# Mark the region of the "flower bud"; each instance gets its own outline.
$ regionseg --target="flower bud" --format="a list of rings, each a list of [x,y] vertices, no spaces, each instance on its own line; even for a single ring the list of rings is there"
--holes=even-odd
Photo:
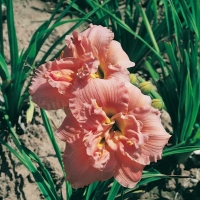
[[[131,73],[130,76],[130,80],[131,84],[135,85],[137,80],[137,79],[136,75]]]
[[[145,81],[141,83],[140,82],[139,86],[138,86],[142,93],[146,95],[150,93],[152,89],[152,85],[151,82],[147,81]]]
[[[200,129],[200,125],[197,123],[195,123],[194,128],[198,129],[199,127]]]
[[[164,108],[164,102],[160,99],[153,99],[151,104],[153,107],[158,109],[161,110]]]

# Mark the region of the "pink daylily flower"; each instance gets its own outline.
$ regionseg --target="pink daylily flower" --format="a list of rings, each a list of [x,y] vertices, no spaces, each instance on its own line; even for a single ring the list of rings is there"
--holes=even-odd
[[[122,186],[132,188],[140,181],[144,167],[152,162],[156,162],[159,159],[161,159],[162,151],[170,136],[162,126],[160,118],[160,112],[152,107],[150,97],[143,95],[139,89],[127,82],[120,82],[113,78],[108,80],[102,79],[90,79],[86,85],[74,84],[72,96],[69,101],[69,107],[71,111],[57,131],[57,134],[60,139],[66,142],[66,147],[63,158],[66,171],[66,178],[74,188],[79,188],[89,184],[95,181],[103,181],[113,176]]]
[[[42,65],[37,69],[33,78],[32,79],[31,85],[29,88],[29,92],[32,97],[32,101],[34,102],[40,107],[47,110],[54,110],[59,109],[63,107],[68,106],[68,99],[70,98],[71,94],[71,89],[75,78],[79,68],[81,66],[81,62],[78,59],[74,58],[69,58],[67,59],[55,60]]]
[[[123,50],[119,42],[113,40],[114,34],[107,28],[100,26],[90,25],[89,28],[81,33],[74,31],[71,36],[66,36],[66,47],[58,59],[46,63],[40,66],[33,77],[29,91],[33,100],[38,106],[47,110],[56,110],[64,107],[66,115],[65,119],[57,131],[58,137],[66,143],[66,148],[63,157],[66,173],[66,179],[71,183],[72,187],[77,188],[83,187],[95,181],[103,181],[113,177],[123,186],[133,188],[141,178],[143,168],[151,162],[155,162],[162,157],[162,151],[170,136],[164,129],[161,123],[159,111],[151,106],[151,100],[149,96],[143,95],[138,88],[130,84],[128,68],[134,66],[134,63],[130,61],[127,55]]]
[[[77,58],[86,61],[93,57],[98,58],[100,63],[97,70],[94,72],[100,77],[106,79],[115,74],[114,76],[122,79],[124,78],[129,82],[129,74],[127,68],[132,67],[136,64],[130,61],[128,56],[123,50],[120,43],[114,40],[113,41],[114,35],[112,31],[105,27],[90,24],[89,28],[80,34],[76,31],[72,32],[72,36],[66,36],[66,47],[64,51],[64,56],[72,55]],[[121,76],[117,76],[116,72],[120,72]]]
[[[56,60],[47,62],[47,63],[40,66],[36,72],[29,89],[33,101],[40,107],[47,110],[56,110],[68,106],[68,101],[71,95],[71,90],[77,78],[81,79],[86,82],[91,78],[99,77],[100,78],[109,79],[114,77],[125,81],[129,81],[129,73],[126,67],[131,67],[135,64],[130,61],[127,55],[123,50],[119,42],[113,40],[114,34],[108,29],[101,26],[90,25],[88,29],[81,33],[73,30],[72,36],[66,36],[66,47],[60,57]]]

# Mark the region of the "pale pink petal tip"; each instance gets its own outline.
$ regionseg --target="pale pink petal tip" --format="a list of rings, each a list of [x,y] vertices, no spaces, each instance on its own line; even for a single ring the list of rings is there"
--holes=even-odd
[[[150,106],[145,106],[143,107],[137,108],[132,111],[132,113],[137,119],[138,120],[142,122],[143,126],[141,132],[148,135],[148,139],[146,143],[142,146],[142,150],[141,155],[136,161],[137,162],[146,165],[150,164],[150,162],[157,162],[157,160],[161,159],[162,153],[164,146],[168,143],[168,139],[172,136],[166,132],[162,124],[161,125],[160,112],[157,110]]]
[[[53,62],[49,62],[45,64],[40,66],[36,72],[34,77],[29,88],[29,93],[30,93],[32,97],[32,101],[38,105],[40,107],[47,110],[56,110],[61,108],[67,105],[68,103],[68,96],[63,95],[59,93],[58,88],[55,88],[51,86],[48,80],[45,76],[45,73],[46,75],[48,69],[51,67],[52,63]]]
[[[76,119],[75,119],[71,113],[72,112],[68,112],[68,113],[60,127],[57,129],[56,134],[60,140],[67,142],[73,140],[76,136],[77,138],[77,134],[80,134],[82,131],[79,124]]]
[[[118,167],[116,171],[115,172],[114,178],[115,178],[117,182],[118,182],[123,186],[128,188],[132,188],[136,186],[137,183],[141,180],[142,176],[142,172],[145,166],[133,161],[130,161],[129,158],[126,157],[121,154],[119,154],[118,157]]]
[[[92,45],[95,46],[98,52],[98,56],[101,62],[105,62],[105,61],[109,47],[110,44],[114,37],[114,33],[112,31],[105,27],[94,25],[91,24],[90,27],[80,34],[86,37],[90,40]]]
[[[110,43],[108,53],[106,61],[106,63],[111,63],[113,65],[119,65],[126,68],[134,67],[135,65],[135,63],[130,61],[129,57],[128,56],[122,48],[120,43],[114,40]]]
[[[40,107],[47,110],[54,110],[59,109],[68,105],[68,101],[71,96],[71,88],[75,79],[76,79],[76,73],[80,67],[81,63],[78,59],[74,58],[66,58],[58,60],[50,61],[40,66],[36,71],[31,83],[31,86],[29,87],[29,91],[32,97],[33,102],[34,102]]]

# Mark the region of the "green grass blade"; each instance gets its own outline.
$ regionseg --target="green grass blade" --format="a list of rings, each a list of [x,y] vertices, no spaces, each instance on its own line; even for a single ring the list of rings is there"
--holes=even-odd
[[[100,19],[104,17],[104,14],[101,9],[98,9],[95,14],[96,15],[98,19]],[[87,2],[92,8],[94,11],[96,8],[96,2],[95,1],[87,0],[86,0]],[[103,23],[103,25],[108,27],[109,25],[107,20],[104,20]],[[104,3],[102,6],[106,5],[109,1],[107,1],[105,2]]]
[[[90,184],[88,187],[86,194],[86,200],[88,200],[92,199],[92,198],[94,195],[96,189],[99,183],[97,182],[93,182],[95,183]]]
[[[49,185],[51,190],[55,196],[57,200],[61,199],[57,194],[55,187],[55,185],[51,176],[49,172],[45,167],[37,155],[27,148],[28,147],[22,146],[23,149],[26,154],[33,160],[38,163],[39,166],[45,177],[45,178]]]
[[[23,55],[23,60],[27,60],[25,61],[31,65],[34,64],[29,61],[29,56],[28,56],[32,48],[32,46],[38,44],[36,43],[38,34],[42,31],[47,29],[48,27],[48,21],[45,21],[42,25],[41,23],[41,27],[40,25],[37,30],[36,30],[32,36],[31,40],[30,40],[28,48],[26,49]],[[37,44],[34,44],[35,43]]]
[[[166,24],[167,24],[168,34],[171,35],[172,33],[172,28],[170,23],[171,19],[170,13],[169,12],[169,8],[168,1],[167,0],[163,0],[165,14]]]
[[[160,173],[160,172],[152,168],[147,171],[143,171],[142,177],[141,181],[135,186],[137,187],[147,184],[147,183],[155,181],[163,178],[167,178],[169,176]]]
[[[180,146],[182,147],[178,146],[179,147],[173,146],[172,148],[168,148],[164,149],[162,156],[163,158],[169,156],[173,155],[178,154],[186,153],[196,151],[194,150],[199,150],[199,143],[197,146],[193,145],[192,146],[188,146],[184,145],[186,146]]]
[[[35,105],[33,101],[31,101],[31,97],[29,95],[29,107],[26,112],[26,123],[29,124],[31,123],[33,118]]]
[[[199,32],[194,19],[190,11],[190,9],[185,0],[183,0],[179,1],[179,2],[181,6],[182,14],[188,27],[192,30],[190,31],[194,31],[196,34],[198,38],[199,36]]]
[[[8,67],[1,53],[0,54],[0,75],[3,81],[7,79],[11,79],[10,75],[8,71]]]
[[[0,143],[6,147],[20,162],[28,169],[29,169],[27,164],[24,158],[15,150],[7,143],[0,138]]]
[[[157,43],[152,30],[148,19],[146,15],[146,14],[141,6],[142,5],[139,5],[141,16],[142,14],[142,18],[148,33],[151,39],[153,45],[158,54],[160,54],[160,51]]]
[[[54,9],[52,14],[49,20],[48,21],[47,27],[50,25],[55,16],[59,11],[59,10],[63,4],[64,0],[60,0],[56,5],[55,9]],[[71,6],[70,5],[70,7],[71,7]]]
[[[168,56],[170,63],[171,68],[172,68],[174,80],[176,81],[176,85],[179,86],[180,78],[180,69],[179,62],[177,62],[174,52],[173,48],[170,42],[164,42],[166,50],[166,52]]]
[[[10,53],[11,65],[12,73],[12,77],[15,74],[18,69],[17,68],[16,62],[18,61],[18,45],[16,33],[14,21],[14,17],[12,0],[6,0],[7,15],[7,19],[8,35],[9,41]]]
[[[96,189],[95,194],[93,199],[96,200],[102,200],[103,198],[103,196],[105,193],[109,188],[108,189],[109,185],[113,182],[113,179],[112,178],[108,180],[103,182],[100,182]]]
[[[71,4],[72,2],[72,8],[76,10],[78,13],[84,16],[86,15],[86,12],[82,9],[80,9],[78,5],[75,3],[77,0],[72,0],[74,1],[68,0],[68,4]]]
[[[179,16],[179,10],[178,6],[175,6],[171,0],[169,0],[170,5],[172,14],[173,24],[175,32],[174,36],[176,40],[177,46],[177,48],[181,47],[181,42],[181,38],[183,34],[183,24],[182,24],[180,19]],[[178,49],[180,51],[182,50],[180,49],[182,48]]]
[[[155,83],[159,80],[159,75],[158,74],[151,64],[148,60],[145,60],[144,64],[150,74],[152,78]]]
[[[56,155],[56,157],[57,157],[63,172],[63,177],[65,173],[64,166],[63,164],[61,155],[60,150],[55,139],[54,134],[48,119],[46,113],[43,109],[40,109],[42,118],[43,120],[44,125],[50,140],[55,151]],[[72,188],[71,186],[67,181],[66,184],[67,199],[69,199],[72,194]]]
[[[49,20],[45,22],[37,29],[33,35],[28,48],[25,52],[23,60],[24,59],[28,63],[31,65],[33,65],[33,62],[38,54],[42,46],[51,33],[55,28],[56,27],[66,23],[67,22],[71,21],[69,20],[64,21],[66,22],[58,22],[58,18],[50,27],[50,25],[56,13],[57,12],[58,12],[63,2],[63,0],[61,0],[56,6],[56,7]],[[34,57],[34,59],[29,59],[29,55],[33,45],[36,46],[36,51]],[[62,12],[66,12],[66,10],[68,11],[72,6],[73,1],[71,4],[67,6],[67,8]],[[60,20],[61,20],[60,16],[59,19]]]
[[[107,198],[107,200],[115,199],[115,198],[117,195],[119,191],[122,186],[115,180],[114,181],[112,187]]]
[[[158,1],[157,0],[153,0],[153,6],[152,4],[154,17],[154,22],[153,27],[157,25],[158,21],[158,5],[157,7]]]
[[[194,12],[195,14],[196,27],[198,28],[198,32],[200,35],[200,4],[199,0],[195,0],[193,1],[194,5],[194,9],[192,9],[196,11]],[[200,41],[200,38],[198,38],[199,39]]]
[[[46,112],[42,109],[40,109],[43,122],[48,135],[54,149],[59,162],[61,167],[64,173],[64,168],[61,155],[60,150],[55,139],[54,134],[49,121],[47,117]]]
[[[4,50],[3,35],[3,16],[2,7],[3,3],[2,0],[0,0],[0,52],[4,58]]]

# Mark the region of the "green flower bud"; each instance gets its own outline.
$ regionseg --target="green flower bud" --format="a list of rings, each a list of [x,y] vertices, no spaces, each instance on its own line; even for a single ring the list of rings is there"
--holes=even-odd
[[[164,108],[164,102],[160,99],[153,99],[151,104],[153,107],[158,109],[161,110]]]
[[[130,76],[130,81],[134,86],[136,84],[137,80],[137,79],[136,75],[131,73]]]
[[[151,82],[147,81],[145,81],[141,83],[140,82],[139,86],[138,86],[142,93],[146,95],[150,93],[152,89],[152,85]]]
[[[200,129],[200,126],[197,122],[194,126],[194,128],[198,129],[199,127]]]

